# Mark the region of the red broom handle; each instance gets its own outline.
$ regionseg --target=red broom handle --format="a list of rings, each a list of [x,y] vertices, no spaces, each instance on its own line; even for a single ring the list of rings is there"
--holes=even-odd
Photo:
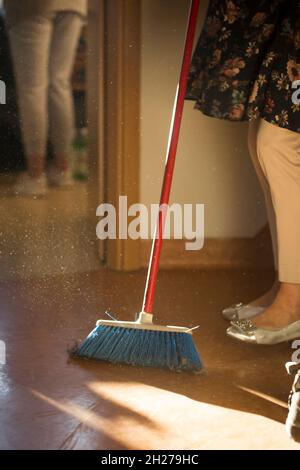
[[[178,143],[182,118],[185,97],[194,41],[200,0],[192,0],[189,14],[189,18],[180,78],[176,93],[170,130],[166,162],[160,202],[160,208],[152,246],[146,285],[142,311],[148,313],[152,313],[160,257],[163,240],[163,233],[166,213],[168,208],[170,194]]]

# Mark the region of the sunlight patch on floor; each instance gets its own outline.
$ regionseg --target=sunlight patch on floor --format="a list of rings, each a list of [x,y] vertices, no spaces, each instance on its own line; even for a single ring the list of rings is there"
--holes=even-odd
[[[258,414],[254,414],[197,401],[182,395],[157,388],[136,383],[119,384],[114,382],[108,383],[91,382],[87,385],[93,393],[104,399],[112,400],[148,419],[160,429],[159,449],[167,448],[171,441],[173,449],[226,449],[230,448],[237,449],[244,449],[246,441],[248,449],[273,448],[280,447],[280,442],[276,443],[269,429],[277,430],[282,429],[282,425]],[[135,430],[132,442],[138,448],[143,448],[146,442],[157,441],[157,429],[143,426],[135,425]],[[120,433],[131,435],[130,428],[124,419]],[[223,423],[231,422],[231,426],[224,427]],[[271,435],[267,445],[265,435]],[[264,436],[264,444],[260,443],[260,436]],[[247,432],[247,440],[244,439]],[[188,434],[188,441],[185,439]]]

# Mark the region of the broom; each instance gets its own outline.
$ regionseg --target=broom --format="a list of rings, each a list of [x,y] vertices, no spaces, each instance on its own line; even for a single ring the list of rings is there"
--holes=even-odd
[[[160,202],[160,208],[151,253],[142,310],[136,321],[117,321],[110,314],[111,320],[101,320],[97,321],[96,327],[80,345],[75,347],[71,353],[71,357],[78,357],[105,360],[116,363],[124,363],[134,365],[160,367],[179,371],[183,370],[196,371],[202,369],[201,360],[193,341],[192,333],[193,329],[175,326],[163,326],[153,324],[153,317],[152,312],[159,265],[159,260],[162,246],[165,218],[168,206],[178,142],[192,52],[200,0],[192,0],[190,11],[180,78],[176,93],[168,145],[167,156]]]

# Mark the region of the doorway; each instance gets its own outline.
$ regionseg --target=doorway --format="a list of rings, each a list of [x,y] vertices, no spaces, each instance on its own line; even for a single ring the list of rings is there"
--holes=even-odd
[[[113,204],[118,214],[119,204],[119,196],[127,196],[129,205],[139,202],[139,162],[140,150],[139,142],[140,88],[140,0],[117,0],[113,2],[106,0],[89,0],[89,27],[88,40],[89,44],[88,67],[88,118],[90,141],[92,198],[91,207],[95,215],[95,207],[104,202]],[[139,240],[122,239],[98,241],[99,256],[109,268],[120,270],[135,270],[141,266],[139,247]]]

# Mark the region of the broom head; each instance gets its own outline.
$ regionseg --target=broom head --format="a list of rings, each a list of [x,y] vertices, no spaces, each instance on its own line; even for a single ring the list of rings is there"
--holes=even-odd
[[[199,354],[193,340],[192,329],[183,327],[171,326],[163,326],[152,324],[153,315],[143,312],[141,312],[137,321],[133,322],[105,320],[98,320],[95,328],[79,346],[75,346],[70,353],[71,357],[103,360],[115,363],[123,363],[138,366],[147,366],[165,368],[177,371],[201,371],[203,367]]]

